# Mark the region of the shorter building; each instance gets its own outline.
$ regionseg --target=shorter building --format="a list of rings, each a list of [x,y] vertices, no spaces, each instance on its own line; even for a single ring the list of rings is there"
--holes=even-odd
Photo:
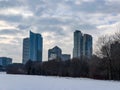
[[[62,61],[70,60],[71,59],[71,55],[69,54],[62,54]]]
[[[71,59],[71,55],[67,54],[62,54],[62,52],[61,48],[60,48],[57,46],[56,46],[53,48],[48,50],[48,60],[60,60],[64,61],[69,60]]]
[[[25,64],[30,58],[29,59],[30,53],[30,42],[29,38],[24,38],[23,41],[23,64]]]
[[[48,50],[48,60],[52,60],[56,59],[61,60],[62,52],[62,50],[57,46],[56,46],[53,48]]]
[[[12,58],[4,57],[0,57],[0,65],[5,66],[10,65],[8,64],[12,64]]]

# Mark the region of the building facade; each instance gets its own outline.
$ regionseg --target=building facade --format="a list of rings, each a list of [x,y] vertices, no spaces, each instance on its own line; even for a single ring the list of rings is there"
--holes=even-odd
[[[86,58],[91,58],[92,54],[92,36],[88,34],[82,34],[81,31],[77,30],[74,32],[74,43],[73,54],[73,58],[77,58],[81,59]]]
[[[48,60],[52,60],[56,59],[61,60],[62,52],[62,50],[57,46],[56,46],[53,48],[48,50]]]
[[[83,39],[83,57],[88,58],[88,59],[92,57],[92,36],[88,34],[84,34]]]
[[[23,64],[25,64],[30,58],[29,59],[30,53],[30,39],[28,38],[24,38],[23,41],[23,57],[22,61],[23,59]]]
[[[34,33],[30,31],[30,35],[29,38],[24,38],[23,41],[23,57],[22,61],[23,59],[23,64],[24,64],[29,60],[34,61],[38,61],[42,62],[42,57],[43,43],[43,39],[41,35],[37,33]]]
[[[62,54],[62,61],[70,60],[71,59],[71,55],[69,54]]]
[[[0,65],[5,66],[10,65],[8,64],[12,64],[12,58],[4,57],[0,57]]]
[[[43,39],[41,35],[41,34],[34,33],[30,31],[30,60],[35,61],[41,61],[42,63],[42,58],[43,44]]]
[[[76,30],[74,33],[74,43],[73,54],[73,58],[81,58],[82,57],[83,47],[83,39],[81,31]]]

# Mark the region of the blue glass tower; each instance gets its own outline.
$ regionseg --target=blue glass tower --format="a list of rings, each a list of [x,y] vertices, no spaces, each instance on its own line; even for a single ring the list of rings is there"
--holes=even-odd
[[[43,39],[41,35],[41,34],[34,33],[30,31],[30,60],[35,61],[41,61],[42,63],[42,57],[43,43]]]
[[[77,58],[81,59],[86,58],[90,59],[92,56],[92,36],[88,34],[82,34],[81,31],[77,30],[74,32],[74,43],[73,54],[73,58]]]
[[[92,36],[88,34],[84,34],[83,39],[83,57],[88,58],[90,59],[92,56]]]
[[[83,37],[81,31],[77,30],[74,32],[74,43],[73,54],[73,58],[77,58],[81,59],[82,58],[83,48]]]

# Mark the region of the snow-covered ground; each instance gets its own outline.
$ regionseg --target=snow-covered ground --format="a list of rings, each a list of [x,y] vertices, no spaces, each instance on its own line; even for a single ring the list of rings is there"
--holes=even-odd
[[[0,74],[0,90],[120,90],[120,82],[116,81],[108,81],[96,80],[80,78],[67,78],[57,77],[41,76],[36,76],[20,75],[14,75]]]

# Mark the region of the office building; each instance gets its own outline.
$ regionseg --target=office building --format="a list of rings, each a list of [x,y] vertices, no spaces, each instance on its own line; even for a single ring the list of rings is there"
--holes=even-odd
[[[23,64],[25,64],[29,59],[29,58],[30,54],[29,56],[30,50],[30,42],[29,38],[24,38],[23,41]]]
[[[56,59],[61,60],[62,52],[62,50],[57,46],[56,46],[53,48],[48,50],[48,60],[52,60]]]
[[[74,43],[73,54],[73,58],[80,58],[78,59],[87,58],[91,58],[92,54],[92,36],[88,34],[82,34],[81,31],[77,30],[74,32]]]
[[[69,54],[62,54],[62,61],[70,60],[71,59],[71,55]]]
[[[43,39],[41,35],[42,34],[34,33],[30,31],[30,60],[35,61],[41,61],[42,63],[42,58],[43,44]]]
[[[0,65],[5,66],[10,65],[8,64],[12,64],[12,58],[4,57],[0,57]]]
[[[42,62],[42,58],[43,44],[43,39],[41,35],[37,33],[34,33],[30,31],[30,35],[29,38],[24,38],[23,41],[23,64],[24,64],[29,60],[34,61],[38,61]]]
[[[90,59],[92,56],[92,36],[88,34],[84,34],[83,39],[83,57]]]
[[[83,37],[81,31],[76,30],[74,33],[74,43],[73,54],[73,58],[81,58],[82,57],[83,47]]]

